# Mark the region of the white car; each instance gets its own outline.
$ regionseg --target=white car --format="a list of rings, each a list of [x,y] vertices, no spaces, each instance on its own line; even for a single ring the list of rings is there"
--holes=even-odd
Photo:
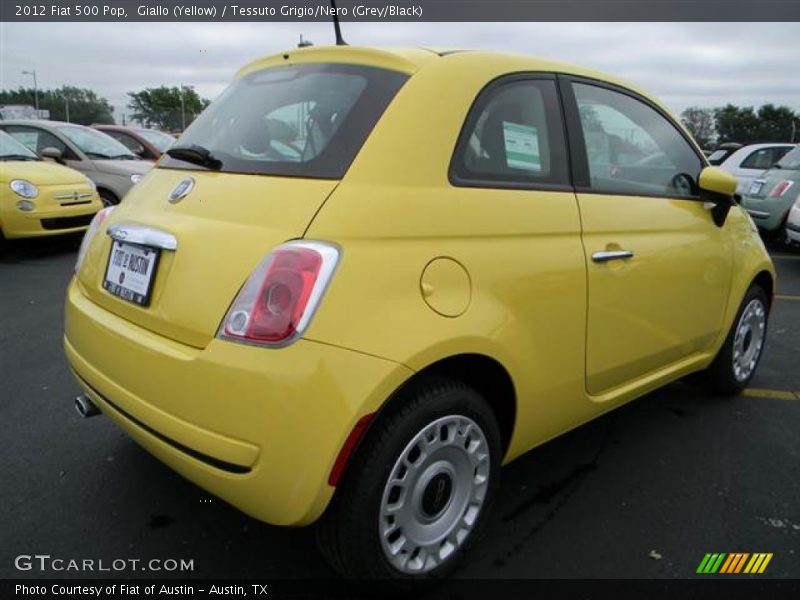
[[[770,169],[787,153],[797,145],[793,144],[770,143],[768,144],[753,144],[742,147],[732,153],[719,164],[720,168],[727,171],[736,177],[739,182],[737,189],[737,193],[742,195],[747,193],[752,182],[766,170]],[[713,153],[708,159],[713,159]]]
[[[786,236],[789,241],[800,244],[800,199],[793,206],[789,213],[786,223]]]

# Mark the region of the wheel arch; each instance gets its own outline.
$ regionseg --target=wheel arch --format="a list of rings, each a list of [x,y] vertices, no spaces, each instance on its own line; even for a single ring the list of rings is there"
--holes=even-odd
[[[401,396],[398,392],[422,378],[439,376],[461,382],[477,391],[489,405],[496,418],[500,430],[503,447],[503,456],[508,451],[513,434],[517,411],[516,391],[513,380],[507,369],[497,360],[485,354],[465,353],[442,358],[418,371],[388,400],[386,404]]]
[[[751,285],[757,285],[763,288],[767,295],[769,303],[769,309],[771,309],[774,302],[775,286],[774,278],[770,272],[766,270],[762,270],[752,279]]]
[[[116,199],[116,205],[121,201],[121,196],[114,190],[110,187],[104,184],[97,184],[97,188],[98,196],[104,192]]]
[[[421,382],[432,377],[441,377],[460,382],[472,388],[486,400],[497,421],[501,436],[502,450],[502,457],[505,457],[510,446],[516,422],[517,410],[516,391],[513,380],[507,369],[497,360],[485,354],[473,353],[462,353],[441,358],[416,371],[390,394],[375,412],[367,416],[367,421],[358,421],[350,435],[355,435],[355,440],[348,439],[341,450],[331,473],[329,484],[337,488],[341,479],[346,477],[355,458],[363,448],[377,422],[401,407],[406,400],[408,393]]]

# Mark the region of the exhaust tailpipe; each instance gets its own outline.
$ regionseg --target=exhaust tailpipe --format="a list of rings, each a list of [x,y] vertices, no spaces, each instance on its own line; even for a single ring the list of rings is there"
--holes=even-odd
[[[99,415],[101,411],[99,409],[91,400],[88,396],[82,394],[76,397],[74,403],[75,409],[82,418],[90,418]]]

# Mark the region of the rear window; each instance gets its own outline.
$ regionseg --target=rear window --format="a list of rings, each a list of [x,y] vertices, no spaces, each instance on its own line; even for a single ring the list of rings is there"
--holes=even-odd
[[[337,179],[343,177],[361,147],[389,103],[408,77],[400,73],[372,67],[338,64],[314,64],[273,68],[257,71],[235,81],[199,117],[175,144],[175,148],[196,145],[207,149],[221,164],[220,170],[224,172]],[[203,167],[167,156],[159,167],[197,170]]]
[[[780,168],[790,170],[800,170],[800,146],[797,146],[779,160],[777,164]]]

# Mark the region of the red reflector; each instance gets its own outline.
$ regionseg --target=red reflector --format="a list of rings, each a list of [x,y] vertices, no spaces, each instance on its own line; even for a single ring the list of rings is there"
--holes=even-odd
[[[368,425],[374,416],[373,412],[360,418],[351,431],[344,443],[334,464],[328,479],[328,484],[334,487],[337,485],[347,463],[353,450],[361,438]]]

